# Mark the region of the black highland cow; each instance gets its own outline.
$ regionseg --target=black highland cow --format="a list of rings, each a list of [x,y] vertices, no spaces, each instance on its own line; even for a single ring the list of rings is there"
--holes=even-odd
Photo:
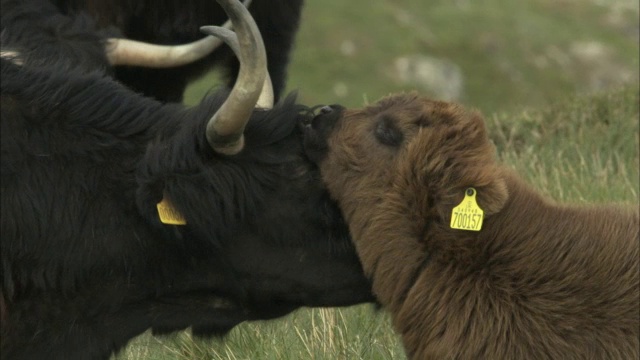
[[[230,91],[211,94],[194,108],[162,103],[135,93],[99,70],[90,71],[88,63],[78,66],[79,59],[54,57],[35,67],[21,61],[37,56],[23,50],[17,58],[1,56],[1,209],[0,358],[5,359],[106,359],[137,335],[150,328],[159,334],[191,327],[193,334],[221,335],[242,321],[279,317],[301,306],[342,306],[372,300],[370,287],[348,238],[347,227],[319,181],[319,175],[304,157],[297,123],[310,114],[290,96],[270,109],[254,109],[266,76],[265,54],[255,24],[238,22],[238,14],[249,15],[238,2],[226,6],[243,46],[239,51],[242,65],[236,86]],[[169,202],[187,223],[183,225],[161,224],[157,203]]]

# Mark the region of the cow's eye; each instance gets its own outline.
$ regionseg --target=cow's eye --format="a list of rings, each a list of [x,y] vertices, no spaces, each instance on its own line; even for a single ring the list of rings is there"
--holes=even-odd
[[[375,135],[378,141],[383,144],[389,146],[397,147],[402,143],[404,136],[400,129],[396,125],[392,118],[387,115],[381,115],[377,121],[375,131]]]

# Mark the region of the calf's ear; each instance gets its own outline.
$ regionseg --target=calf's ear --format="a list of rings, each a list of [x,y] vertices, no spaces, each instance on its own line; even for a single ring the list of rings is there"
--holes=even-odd
[[[415,188],[421,186],[428,199],[425,205],[444,219],[449,219],[453,208],[461,203],[465,196],[466,190],[471,187],[475,189],[477,203],[487,217],[497,213],[503,208],[509,196],[504,174],[504,169],[497,163],[495,147],[489,140],[482,117],[477,113],[469,113],[463,118],[459,118],[438,128],[419,132],[408,148],[407,165],[404,172],[408,178],[416,178]]]
[[[501,211],[509,197],[508,188],[504,177],[501,170],[496,166],[489,166],[478,171],[486,174],[480,174],[476,181],[476,185],[471,184],[471,187],[475,189],[476,193],[476,200],[478,205],[484,212],[485,217],[488,217]],[[464,195],[468,188],[466,187],[461,187],[457,195],[461,202],[465,195]]]
[[[459,185],[461,189],[457,195],[464,194],[468,187],[473,187],[477,193],[476,197],[478,204],[487,217],[499,212],[504,206],[509,196],[508,189],[505,178],[504,168],[499,165],[496,158],[496,149],[489,137],[486,128],[484,120],[478,112],[473,112],[470,117],[471,128],[475,129],[472,136],[471,146],[470,150],[475,155],[468,157],[469,163],[460,165],[461,176],[457,177],[463,182]]]

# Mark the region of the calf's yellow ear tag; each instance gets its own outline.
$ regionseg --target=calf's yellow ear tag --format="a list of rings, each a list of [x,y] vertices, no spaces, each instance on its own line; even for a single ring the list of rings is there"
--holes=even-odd
[[[451,218],[450,227],[454,229],[473,231],[479,231],[482,226],[484,215],[483,210],[477,205],[476,198],[477,191],[473,188],[467,188],[465,192],[465,196],[460,204],[453,208]]]
[[[161,222],[165,224],[176,225],[186,225],[186,221],[182,214],[175,208],[167,198],[166,194],[164,194],[162,199],[157,205],[158,214]]]

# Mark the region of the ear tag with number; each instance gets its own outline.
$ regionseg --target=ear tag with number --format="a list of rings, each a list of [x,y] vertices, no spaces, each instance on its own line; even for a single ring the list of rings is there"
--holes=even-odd
[[[465,197],[459,205],[453,208],[451,219],[450,227],[456,229],[474,231],[479,231],[482,226],[484,214],[483,210],[479,207],[476,201],[476,197],[477,191],[473,188],[467,188],[465,192]]]
[[[186,225],[186,221],[183,216],[170,202],[165,193],[161,202],[157,203],[157,208],[159,217],[161,222],[165,224],[176,225]]]

